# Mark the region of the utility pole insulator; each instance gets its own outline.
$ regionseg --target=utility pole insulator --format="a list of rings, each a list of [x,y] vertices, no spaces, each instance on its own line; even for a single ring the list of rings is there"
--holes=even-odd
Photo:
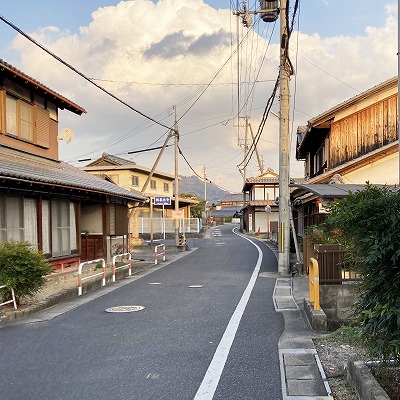
[[[246,12],[242,17],[242,24],[247,28],[248,28],[252,25],[253,21],[253,19],[250,13]]]

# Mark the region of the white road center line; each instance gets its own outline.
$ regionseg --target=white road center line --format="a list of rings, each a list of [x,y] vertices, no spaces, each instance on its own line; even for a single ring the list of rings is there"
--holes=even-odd
[[[237,233],[233,230],[234,233],[249,241],[251,243],[258,249],[259,254],[257,262],[254,270],[247,286],[229,322],[222,338],[215,352],[211,362],[200,386],[193,400],[211,400],[215,393],[225,365],[240,322],[254,286],[259,272],[262,260],[263,254],[261,250],[257,245],[247,238]]]

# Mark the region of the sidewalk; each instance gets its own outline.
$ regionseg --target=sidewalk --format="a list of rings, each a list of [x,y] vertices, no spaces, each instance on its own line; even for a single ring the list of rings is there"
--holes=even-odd
[[[285,323],[285,329],[279,341],[279,354],[281,375],[282,395],[282,400],[293,400],[332,399],[326,377],[312,339],[320,334],[311,328],[304,310],[304,299],[309,299],[308,277],[303,275],[291,276],[278,275],[275,285],[273,299],[276,312],[282,312]],[[265,244],[277,254],[276,247],[271,241]]]

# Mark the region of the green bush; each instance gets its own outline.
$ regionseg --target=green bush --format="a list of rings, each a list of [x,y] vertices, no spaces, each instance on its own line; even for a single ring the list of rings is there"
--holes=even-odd
[[[332,204],[327,222],[335,227],[346,252],[346,260],[362,275],[362,281],[360,285],[360,296],[356,306],[358,312],[362,330],[369,342],[371,353],[386,359],[392,357],[399,358],[400,354],[400,212],[400,191],[391,189],[387,187],[379,188],[368,185],[365,190],[350,194],[345,198]]]
[[[45,284],[45,276],[53,271],[52,267],[41,252],[32,248],[31,244],[24,242],[2,242],[0,245],[0,285],[5,285],[10,288],[14,289],[15,294],[18,304],[22,296],[32,296]],[[2,293],[4,297],[9,295],[9,291],[3,289]]]

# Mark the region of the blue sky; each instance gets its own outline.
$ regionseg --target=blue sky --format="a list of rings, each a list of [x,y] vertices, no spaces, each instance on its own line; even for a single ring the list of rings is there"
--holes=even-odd
[[[232,54],[228,41],[229,33],[235,34],[236,20],[230,13],[230,0],[162,0],[164,8],[160,4],[148,15],[150,0],[121,1],[109,0],[19,0],[1,1],[0,14],[24,31],[29,33],[88,76],[104,80],[103,86],[150,116],[163,115],[166,123],[171,124],[171,106],[182,103],[177,114],[183,115],[197,95],[196,88],[187,83],[208,82]],[[292,37],[291,52],[297,75],[291,78],[292,100],[297,103],[292,124],[294,133],[297,126],[306,124],[308,119],[353,96],[397,74],[397,5],[394,1],[358,0],[301,0],[299,24],[294,27],[301,35]],[[43,54],[25,39],[18,36],[12,28],[0,20],[0,57],[88,110],[88,114],[80,118],[60,113],[60,128],[67,126],[75,132],[75,141],[69,145],[60,143],[60,157],[75,165],[79,157],[84,158],[87,153],[81,149],[93,149],[89,156],[95,157],[105,151],[125,157],[124,151],[159,144],[162,133],[97,91]],[[204,165],[211,180],[231,191],[241,191],[240,176],[237,167],[243,156],[243,149],[237,146],[242,140],[229,116],[235,110],[235,57],[216,78],[221,86],[210,87],[196,102],[181,122],[182,132],[181,147],[195,171],[202,171]],[[278,46],[272,42],[265,57],[261,53],[268,35],[257,31],[240,55],[243,69],[257,69],[260,61],[265,60],[257,80],[267,83],[259,83],[252,94],[252,110],[248,110],[255,132],[270,91],[269,82],[276,78]],[[266,134],[259,144],[265,166],[278,170],[277,151],[277,120],[272,118],[266,125]],[[140,166],[151,167],[156,154],[149,152],[134,159]],[[302,176],[302,164],[293,162],[292,176]],[[171,173],[171,163],[168,159],[160,164],[160,170]],[[248,169],[248,176],[258,175],[256,163]],[[192,175],[190,168],[181,163],[181,174]],[[164,52],[148,58],[150,51],[161,47]],[[194,11],[203,2],[214,9]],[[104,13],[93,13],[101,7],[109,7]],[[252,9],[259,1],[247,0]],[[273,111],[278,112],[279,105],[277,100]],[[249,54],[257,47],[260,54]],[[43,29],[50,26],[58,29]],[[272,29],[264,25],[261,29]]]
[[[376,0],[302,0],[301,5],[301,16],[300,23],[302,31],[309,34],[316,33],[325,36],[345,34],[353,35],[362,33],[367,25],[381,25],[385,18],[384,8],[378,6]],[[37,2],[30,0],[13,0],[11,1],[2,1],[0,8],[0,14],[18,26],[29,31],[49,25],[55,25],[63,29],[68,29],[75,33],[80,26],[87,25],[91,20],[91,12],[100,7],[118,5],[118,0],[67,0],[62,1],[44,0]],[[229,10],[231,2],[236,6],[236,0],[207,0],[204,2],[215,8],[225,8]],[[2,42],[4,42],[4,35],[9,38],[13,35],[11,31],[7,33],[2,30]],[[253,5],[256,0],[251,0],[247,3]]]

